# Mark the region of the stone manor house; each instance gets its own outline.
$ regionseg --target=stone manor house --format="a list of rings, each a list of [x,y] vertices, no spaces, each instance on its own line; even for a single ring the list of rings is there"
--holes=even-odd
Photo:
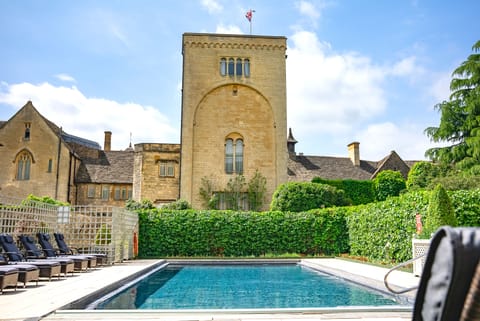
[[[359,142],[348,144],[347,157],[308,156],[294,152],[296,142],[290,129],[287,136],[286,97],[286,37],[184,33],[182,46],[183,64],[181,139],[180,144],[140,143],[120,151],[111,151],[112,133],[106,129],[103,147],[96,142],[69,134],[43,116],[30,101],[7,121],[0,121],[0,195],[23,198],[30,194],[45,196],[78,205],[106,205],[123,206],[127,199],[141,200],[148,199],[157,204],[169,203],[180,198],[189,201],[194,208],[202,208],[203,202],[200,196],[202,181],[208,180],[215,192],[221,195],[230,179],[241,174],[248,180],[258,171],[266,180],[266,196],[264,208],[268,208],[269,201],[277,186],[288,181],[309,181],[316,176],[328,179],[373,179],[380,171],[388,169],[397,170],[406,176],[412,162],[404,161],[393,151],[380,161],[360,160]]]

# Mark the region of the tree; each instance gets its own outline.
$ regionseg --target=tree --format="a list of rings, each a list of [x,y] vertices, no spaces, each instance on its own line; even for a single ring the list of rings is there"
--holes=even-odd
[[[472,48],[473,53],[459,67],[454,70],[450,86],[451,94],[449,100],[436,105],[435,109],[441,112],[440,126],[436,127],[428,127],[425,132],[433,142],[448,142],[450,146],[432,148],[426,151],[426,156],[432,160],[437,161],[443,164],[453,164],[462,169],[467,169],[478,172],[480,161],[480,41],[477,41]]]

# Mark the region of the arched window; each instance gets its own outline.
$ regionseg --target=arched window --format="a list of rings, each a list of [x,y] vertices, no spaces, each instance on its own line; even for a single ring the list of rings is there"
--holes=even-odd
[[[235,63],[233,58],[230,58],[228,64],[228,75],[233,77],[234,75],[234,71]]]
[[[234,173],[239,174],[243,174],[243,164],[244,152],[243,139],[235,137],[233,138],[230,137],[225,140],[225,172],[228,174],[232,174]]]
[[[220,72],[221,76],[225,76],[226,74],[226,67],[227,69],[226,62],[226,58],[221,58],[220,63]]]
[[[241,77],[242,75],[242,68],[243,70],[242,61],[240,58],[237,58],[236,63],[236,76]]]
[[[244,73],[245,77],[250,77],[250,63],[249,59],[245,59],[244,62]]]
[[[18,155],[16,163],[17,163],[17,170],[16,179],[19,180],[29,180],[30,178],[30,171],[32,160],[31,154],[26,151],[24,151]]]

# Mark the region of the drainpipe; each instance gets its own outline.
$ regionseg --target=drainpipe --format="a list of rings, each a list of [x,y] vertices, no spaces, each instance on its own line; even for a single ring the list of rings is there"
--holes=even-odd
[[[61,135],[63,131],[61,126],[60,128],[60,132],[58,138],[59,138],[58,142],[57,159],[56,177],[55,190],[55,199],[58,199],[58,192],[59,178],[60,164],[61,140]]]

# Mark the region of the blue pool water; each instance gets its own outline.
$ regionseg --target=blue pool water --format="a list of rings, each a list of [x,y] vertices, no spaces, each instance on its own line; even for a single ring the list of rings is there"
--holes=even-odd
[[[156,272],[134,285],[97,306],[96,309],[252,309],[287,308],[315,308],[349,306],[374,306],[399,305],[392,298],[368,289],[298,265],[261,265],[255,266],[231,265],[209,266],[195,265],[181,267],[171,266]]]

